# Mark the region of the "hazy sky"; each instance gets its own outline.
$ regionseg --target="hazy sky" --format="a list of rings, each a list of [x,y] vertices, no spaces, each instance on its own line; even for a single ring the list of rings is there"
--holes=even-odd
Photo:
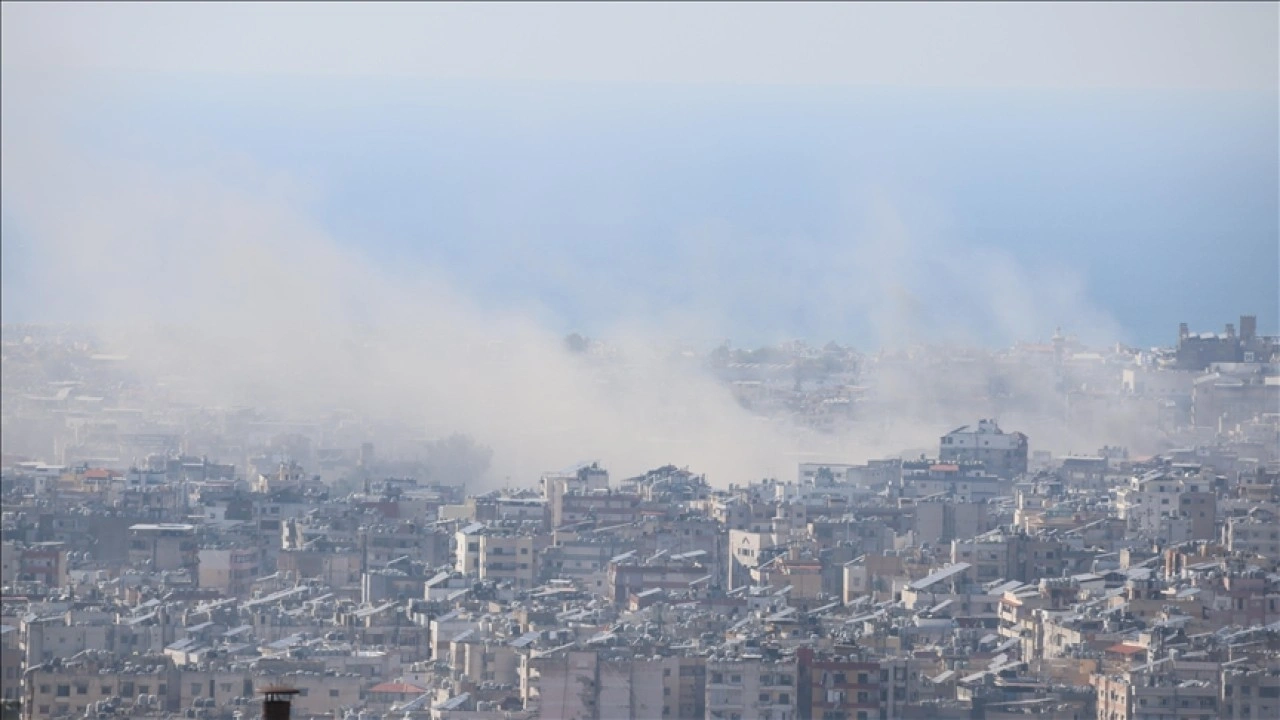
[[[1277,84],[1276,51],[1277,12],[1275,3],[1031,3],[933,3],[565,4],[543,3],[497,4],[228,4],[93,4],[13,3],[5,6],[4,59],[5,69],[29,71],[218,72],[451,79],[617,82],[711,82],[795,85],[862,84],[929,87],[1124,88],[1171,88],[1273,90]]]
[[[1280,324],[1277,182],[1278,15],[1276,3],[1056,4],[375,4],[18,3],[3,5],[4,319],[74,318],[95,313],[181,314],[180,287],[118,307],[101,301],[102,263],[60,265],[69,254],[90,258],[92,244],[121,269],[156,279],[187,258],[192,234],[166,225],[162,254],[130,244],[148,204],[112,216],[119,227],[68,227],[64,217],[110,201],[104,187],[190,179],[285,204],[388,277],[431,276],[485,309],[527,312],[552,331],[608,332],[619,325],[677,329],[710,342],[723,336],[754,342],[796,336],[871,344],[937,336],[994,342],[1048,335],[1056,325],[1097,338],[1170,343],[1180,319],[1209,330],[1252,311],[1268,331]]]
[[[705,349],[728,337],[739,345],[793,338],[850,343],[864,350],[925,340],[1002,343],[1048,337],[1056,326],[1094,341],[1172,344],[1180,320],[1208,330],[1254,311],[1264,332],[1280,328],[1277,4],[1007,4],[385,4],[5,3],[0,21],[0,217],[3,320],[105,323],[114,347],[210,403],[248,403],[307,414],[352,406],[425,438],[466,431],[495,448],[496,477],[521,477],[595,456],[622,475],[671,462],[711,473],[717,484],[793,473],[798,451],[850,462],[932,444],[940,432],[995,411],[945,402],[936,386],[908,375],[876,387],[898,419],[877,413],[878,436],[804,437],[740,409],[720,383],[648,341],[678,337]],[[1115,428],[1145,431],[1143,421],[1124,415],[1037,433],[1034,447],[1068,451],[1118,442],[1151,451]],[[562,350],[568,331],[607,336],[624,348],[625,363],[602,369]],[[1056,406],[1057,394],[1042,378],[1025,378],[1027,408]]]

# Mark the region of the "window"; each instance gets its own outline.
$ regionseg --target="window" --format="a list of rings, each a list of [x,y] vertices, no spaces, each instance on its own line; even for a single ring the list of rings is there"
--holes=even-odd
[[[70,685],[58,685],[56,691],[56,697],[66,697],[70,695]]]
[[[201,684],[197,683],[192,683],[190,686],[190,694],[193,696],[199,696],[201,691]]]
[[[340,693],[339,689],[329,689],[329,697],[334,698],[339,697]]]
[[[87,686],[83,686],[77,685],[76,690],[76,695],[83,695],[87,694],[88,690]]]
[[[101,690],[100,694],[106,696],[111,695],[112,691],[111,686],[104,685],[99,689]]]
[[[765,692],[766,693],[759,693],[758,700],[763,703],[766,703],[770,701],[771,697],[769,693]]]
[[[858,684],[863,685],[868,683],[868,673],[858,673]]]

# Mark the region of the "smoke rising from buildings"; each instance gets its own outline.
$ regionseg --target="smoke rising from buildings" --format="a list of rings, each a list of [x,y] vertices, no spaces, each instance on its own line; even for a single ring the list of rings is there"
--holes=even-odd
[[[6,144],[5,192],[42,263],[58,270],[40,289],[39,302],[93,324],[111,351],[126,354],[137,369],[164,382],[177,399],[217,406],[258,406],[299,418],[343,408],[400,427],[410,444],[462,431],[495,448],[493,483],[597,456],[624,474],[671,462],[704,471],[717,483],[751,480],[760,475],[789,476],[799,456],[863,459],[931,445],[941,431],[991,410],[1005,410],[1008,424],[1054,417],[1052,379],[1002,367],[1016,398],[999,407],[968,407],[954,399],[956,386],[930,381],[928,366],[887,367],[876,375],[876,417],[865,429],[830,438],[806,432],[784,420],[765,420],[740,407],[722,384],[672,342],[671,328],[621,324],[602,335],[619,354],[611,360],[572,354],[535,308],[489,308],[427,266],[389,271],[329,236],[305,211],[296,182],[243,158],[179,169],[124,156],[94,159],[47,135],[48,143]],[[860,230],[813,280],[773,273],[724,275],[716,270],[732,255],[729,236],[706,241],[697,274],[709,280],[675,321],[682,330],[702,333],[700,351],[720,336],[716,312],[738,288],[787,282],[810,297],[806,309],[840,320],[861,313],[871,316],[885,345],[900,348],[932,339],[912,330],[961,304],[973,310],[943,341],[968,341],[983,327],[1027,337],[1063,321],[1105,332],[1112,326],[1104,314],[1083,302],[1070,286],[1028,273],[1010,258],[977,249],[918,244],[888,199],[881,199],[876,226]],[[930,264],[926,258],[943,250],[972,260]],[[930,276],[930,296],[914,294],[920,272]],[[819,258],[800,255],[797,264],[816,263]],[[601,292],[628,293],[627,287],[607,287]],[[991,369],[975,368],[974,383]],[[1089,428],[1075,428],[1084,444]]]
[[[827,234],[811,232],[805,203],[785,195],[789,156],[806,157],[813,149],[785,144],[766,103],[755,104],[760,127],[673,122],[696,104],[648,108],[641,119],[558,146],[562,136],[535,132],[583,113],[591,121],[624,117],[632,106],[597,116],[591,88],[577,88],[587,99],[555,110],[529,100],[529,116],[477,115],[479,146],[493,142],[516,157],[482,156],[503,182],[443,196],[476,206],[499,238],[446,237],[452,247],[489,243],[468,274],[399,245],[373,254],[359,222],[333,223],[324,209],[334,200],[323,172],[308,173],[309,156],[290,166],[269,145],[223,144],[185,119],[166,121],[169,106],[128,83],[99,83],[95,62],[138,79],[139,62],[156,71],[161,44],[109,62],[93,54],[121,52],[87,42],[85,53],[51,62],[47,48],[5,31],[3,154],[6,271],[5,322],[19,303],[25,320],[63,319],[94,326],[105,343],[176,396],[202,404],[259,406],[299,418],[346,408],[403,429],[405,447],[461,431],[494,448],[493,483],[596,457],[623,474],[670,462],[705,471],[717,484],[792,473],[799,456],[854,460],[933,446],[940,432],[995,414],[1007,428],[1067,445],[1051,450],[1089,452],[1106,440],[1131,440],[1138,451],[1156,443],[1127,407],[1072,412],[1051,371],[982,357],[940,368],[918,351],[907,361],[898,352],[921,345],[990,347],[1047,338],[1058,326],[1097,347],[1125,338],[1124,327],[1090,299],[1090,268],[1056,254],[1028,261],[1000,246],[954,235],[944,202],[910,181],[925,164],[909,151],[924,134],[904,131],[885,139],[889,152],[835,148],[813,174],[845,214]],[[854,430],[834,436],[811,433],[786,419],[765,420],[746,410],[688,349],[704,350],[752,329],[751,343],[787,340],[787,327],[817,343],[836,339],[868,353],[869,400]],[[360,112],[340,102],[297,102],[286,94],[218,116],[219,84],[196,72],[220,70],[198,62],[174,71],[208,94],[211,121],[285,126],[313,142],[334,140],[355,155],[370,148],[357,130],[382,131],[395,103]],[[586,234],[626,233],[626,219],[682,203],[681,193],[721,200],[720,185],[742,177],[751,191],[662,236],[614,246]],[[547,277],[566,290],[561,304],[546,289],[499,298],[476,278]],[[618,353],[608,358],[566,352],[562,336],[571,329],[600,338]],[[550,250],[561,224],[523,225],[534,216],[590,216],[595,224],[563,224],[573,241]],[[646,181],[650,187],[634,207],[613,208],[614,194],[576,193],[603,184],[622,197]],[[609,307],[588,327],[572,327],[563,305]],[[628,142],[660,146],[651,165],[620,152]],[[989,68],[948,81],[956,87],[988,86]],[[318,135],[305,134],[336,106],[346,119]],[[735,209],[762,205],[767,224],[735,216]],[[716,140],[711,152],[686,138],[690,128]],[[826,139],[842,135],[815,122],[798,128]],[[761,137],[781,143],[775,155],[753,153]],[[376,225],[378,211],[357,207],[350,214]],[[439,241],[440,228],[422,227],[421,245]],[[1075,75],[1045,66],[1054,87]],[[413,81],[399,89],[430,95],[433,86]],[[976,169],[1001,158],[969,157],[957,156]],[[548,70],[552,82],[587,78]],[[150,137],[157,127],[173,127],[169,140]],[[567,177],[576,178],[557,193],[542,191]],[[422,198],[407,192],[377,206]],[[964,126],[946,128],[962,146]],[[75,47],[76,24],[61,41]],[[1168,85],[1135,76],[1126,83]],[[993,85],[1020,86],[1012,76]]]

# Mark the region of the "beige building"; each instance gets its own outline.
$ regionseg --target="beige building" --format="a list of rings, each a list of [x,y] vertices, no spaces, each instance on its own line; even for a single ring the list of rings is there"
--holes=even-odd
[[[480,523],[474,523],[459,530],[455,535],[455,571],[465,575],[473,575],[483,580],[510,583],[513,588],[520,590],[532,588],[538,576],[538,559],[542,551],[549,543],[549,536],[535,531],[533,527],[520,524],[486,526]]]
[[[277,570],[282,573],[294,573],[296,577],[304,579],[317,578],[326,585],[339,590],[346,589],[351,593],[358,595],[361,578],[361,552],[354,548],[339,548],[337,549],[302,549],[281,551],[277,558]]]
[[[518,686],[520,678],[520,653],[507,642],[487,642],[475,637],[473,633],[465,633],[465,637],[456,638],[450,642],[448,658],[450,665],[458,675],[472,683],[479,684],[488,682]]]
[[[566,650],[534,657],[522,656],[521,685],[526,710],[537,709],[540,717],[573,720],[653,720],[688,719],[710,717],[704,713],[703,658],[663,657],[632,657],[630,652],[609,656],[607,651]]]
[[[299,693],[293,698],[293,717],[326,716],[331,717],[342,709],[360,705],[365,695],[364,691],[376,683],[355,674],[327,672],[323,673],[305,672],[277,675],[255,675],[252,679],[257,693],[262,687],[281,686],[295,688]]]
[[[534,587],[538,572],[537,561],[540,552],[548,543],[547,536],[505,532],[492,528],[479,536],[479,575],[481,579],[508,583],[517,590],[525,590]]]
[[[129,562],[133,567],[157,571],[187,570],[194,579],[198,574],[198,549],[195,525],[170,523],[149,524],[135,524],[129,528]]]
[[[260,573],[259,554],[256,548],[226,547],[201,548],[198,552],[198,569],[199,587],[204,588],[216,589],[227,595],[236,596],[247,594],[253,581]]]
[[[1094,675],[1098,720],[1200,720],[1217,717],[1219,706],[1219,665],[1215,663],[1167,660],[1144,666],[1141,670],[1109,675]],[[1253,715],[1258,718],[1275,716]]]
[[[1280,661],[1273,660],[1266,666],[1247,664],[1231,664],[1223,667],[1220,681],[1221,695],[1216,717],[1221,720],[1251,720],[1280,717]]]
[[[798,666],[795,659],[772,661],[748,655],[738,659],[726,660],[708,660],[706,667],[706,717],[724,720],[793,720],[797,717],[798,700],[797,693]]]
[[[729,534],[729,554],[730,558],[729,585],[731,589],[743,586],[752,582],[752,571],[773,557],[774,549],[785,543],[783,537],[773,532],[756,532],[730,529]]]
[[[546,499],[552,528],[558,528],[565,523],[563,499],[568,494],[587,494],[608,489],[608,472],[594,463],[566,472],[544,474],[541,479],[542,496]]]
[[[1197,539],[1213,540],[1216,536],[1216,499],[1208,480],[1196,475],[1177,475],[1156,471],[1129,479],[1128,486],[1117,490],[1115,508],[1118,517],[1125,520],[1130,531],[1164,539],[1168,542],[1174,543]]]
[[[1265,509],[1256,509],[1243,517],[1232,517],[1227,519],[1224,532],[1227,548],[1233,552],[1241,552],[1250,555],[1259,555],[1280,561],[1280,516]]]
[[[134,656],[127,665],[104,651],[87,651],[65,660],[60,666],[40,665],[30,670],[23,688],[23,714],[25,718],[82,717],[97,702],[116,699],[128,709],[124,715],[139,715],[145,710],[176,712],[179,708],[180,698],[179,686],[181,675],[165,657]]]

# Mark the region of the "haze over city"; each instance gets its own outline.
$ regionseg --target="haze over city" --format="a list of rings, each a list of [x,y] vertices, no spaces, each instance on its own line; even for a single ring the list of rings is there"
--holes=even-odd
[[[101,503],[123,546],[173,522],[211,551],[249,541],[266,549],[238,571],[276,578],[258,585],[218,580],[224,597],[245,600],[307,586],[309,528],[374,527],[366,514],[390,513],[444,544],[394,572],[456,575],[467,601],[525,602],[537,586],[567,580],[564,497],[636,496],[636,514],[667,507],[717,523],[714,537],[767,532],[726,508],[763,503],[852,527],[853,518],[890,516],[838,562],[788,550],[790,562],[823,564],[824,583],[797,612],[874,595],[874,603],[904,603],[903,587],[962,561],[937,554],[990,532],[1054,535],[1028,509],[1075,506],[1079,527],[1125,526],[1071,550],[1103,555],[981,579],[1026,582],[1129,570],[1110,559],[1123,549],[1220,540],[1240,563],[1276,572],[1227,532],[1275,484],[1280,406],[1280,11],[1275,3],[212,4],[4,3],[0,33],[0,317],[3,321],[5,519],[17,558],[55,541],[40,513]],[[352,577],[328,589],[361,609],[404,599],[399,625],[444,615],[427,585],[402,598],[359,578],[395,574],[364,552]],[[764,554],[742,566],[713,552],[706,594],[670,595],[671,604],[775,592]],[[528,576],[493,580],[467,558],[467,537],[492,533],[534,538]],[[1169,488],[1218,504],[1209,521],[1136,519]],[[843,562],[913,552],[876,593],[844,585]],[[123,582],[119,558],[100,548],[77,560],[75,580],[36,573],[46,585]],[[421,669],[379,678],[402,682],[445,704],[477,688]],[[774,521],[765,551],[831,540],[790,521]],[[477,506],[500,501],[505,513],[546,512],[527,534]],[[189,562],[139,586],[200,585],[201,570]],[[62,601],[5,579],[26,614]],[[154,485],[176,498],[135,517],[130,498]],[[539,704],[525,675],[519,711],[559,717],[570,705]],[[346,689],[326,717],[389,710],[349,701]],[[937,517],[942,536],[921,505],[943,498],[967,508]],[[27,716],[46,716],[37,685],[23,684]],[[955,453],[991,439],[1012,457]],[[931,698],[962,704],[965,695],[941,680]],[[257,535],[227,523],[243,504]],[[933,621],[924,605],[882,612]],[[1057,659],[1029,646],[1011,663]],[[631,537],[614,545],[681,554]],[[630,572],[611,555],[590,572]],[[798,703],[777,717],[823,716]],[[587,512],[597,538],[617,529]],[[473,695],[450,710],[483,713]],[[23,668],[41,665],[25,638]],[[1230,623],[1276,623],[1267,612]],[[294,518],[260,519],[274,505]],[[881,719],[909,712],[891,701]],[[515,711],[514,697],[484,700]],[[361,518],[331,519],[345,505]]]

